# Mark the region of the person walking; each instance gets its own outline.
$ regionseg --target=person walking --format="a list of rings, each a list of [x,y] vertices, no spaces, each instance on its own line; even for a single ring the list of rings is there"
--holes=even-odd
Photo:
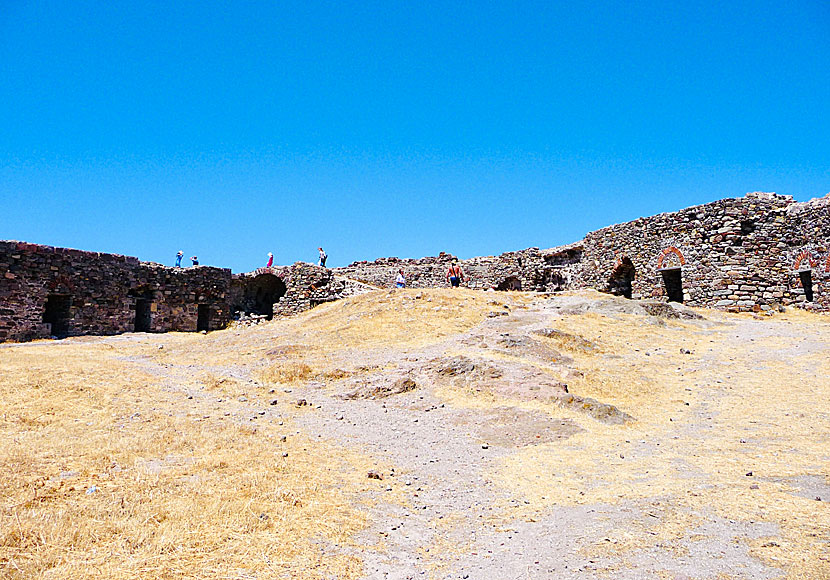
[[[192,266],[198,266],[199,264],[198,257],[194,255],[190,258],[192,262]]]
[[[271,268],[273,264],[273,255],[270,251],[267,255],[268,256],[268,260],[266,266],[266,268]]]
[[[322,247],[318,247],[319,255],[319,264],[320,266],[325,268],[326,266],[327,255],[325,251],[324,251]]]
[[[183,251],[179,250],[176,255],[176,259],[174,267],[179,268],[181,267],[181,261],[183,257]]]
[[[465,277],[463,271],[455,259],[454,259],[446,275],[446,280],[450,283],[451,287],[459,287],[460,283],[464,281]]]
[[[396,287],[399,288],[405,288],[406,284],[406,282],[403,271],[404,270],[400,269],[397,275],[396,280]]]

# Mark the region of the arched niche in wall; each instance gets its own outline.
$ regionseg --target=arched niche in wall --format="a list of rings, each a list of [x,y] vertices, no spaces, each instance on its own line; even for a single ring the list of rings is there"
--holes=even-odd
[[[286,285],[282,279],[274,274],[270,273],[261,273],[246,281],[244,295],[244,303],[241,307],[245,312],[255,314],[264,315],[269,319],[273,316],[273,305],[279,301],[285,294],[287,289]]]

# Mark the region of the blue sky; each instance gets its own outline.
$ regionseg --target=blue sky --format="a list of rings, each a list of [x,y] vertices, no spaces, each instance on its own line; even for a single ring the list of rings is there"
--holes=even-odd
[[[757,190],[774,191],[805,200],[830,193],[830,5],[826,2],[308,2],[29,2],[0,0],[0,238],[126,254],[171,265],[178,248],[206,263],[246,271],[264,264],[269,250],[279,263],[316,260],[317,245],[327,248],[332,266],[383,256],[418,257],[445,251],[464,257],[569,243],[598,227]]]

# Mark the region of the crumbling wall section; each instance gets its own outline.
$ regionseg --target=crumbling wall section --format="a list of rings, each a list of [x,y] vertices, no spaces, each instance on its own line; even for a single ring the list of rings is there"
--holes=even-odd
[[[287,287],[287,291],[284,297],[274,307],[274,314],[279,315],[290,315],[308,310],[320,304],[340,299],[346,289],[344,282],[337,279],[332,270],[313,264],[301,262],[282,268],[282,275]]]
[[[323,303],[339,299],[347,292],[346,283],[335,276],[333,270],[303,262],[298,262],[292,265],[264,268],[260,268],[252,272],[234,275],[232,281],[231,306],[235,313],[250,313],[250,306],[248,298],[250,286],[263,276],[275,276],[281,280],[285,287],[285,291],[272,305],[272,314],[282,316],[296,314]]]
[[[523,290],[528,291],[551,291],[564,289],[581,277],[581,244],[573,244],[567,247],[544,250],[533,248],[492,256],[478,257],[457,261],[465,275],[467,287],[475,289]],[[399,270],[403,270],[407,286],[413,288],[448,287],[447,273],[455,257],[451,254],[442,252],[437,256],[417,259],[381,258],[372,262],[360,261],[335,270],[337,275],[382,288],[393,287]]]

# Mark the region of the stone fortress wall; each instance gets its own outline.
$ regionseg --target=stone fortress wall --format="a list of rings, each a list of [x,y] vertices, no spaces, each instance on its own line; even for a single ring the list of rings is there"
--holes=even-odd
[[[815,252],[825,247],[830,233],[826,230],[805,232],[804,228],[811,220],[793,219],[803,204],[794,203],[791,197],[762,193],[751,193],[742,198],[727,199],[604,228],[587,234],[584,243],[582,287],[600,287],[619,254],[627,254],[633,261],[638,274],[633,285],[635,296],[672,299],[696,306],[720,307],[735,310],[765,310],[777,304],[808,303],[815,307],[827,306],[825,297],[818,286],[822,284],[825,272],[815,269],[811,274],[814,290],[812,303],[808,300],[798,272],[806,263],[797,263],[797,257],[810,246]],[[813,218],[817,212],[808,212]]]
[[[618,257],[626,253],[635,264],[634,298],[649,298],[738,311],[760,311],[791,304],[820,311],[830,311],[830,196],[801,203],[794,202],[791,197],[758,192],[739,198],[722,200],[611,226],[589,233],[581,242],[544,250],[536,248],[459,261],[470,288],[546,292],[583,288],[604,289]],[[0,341],[21,341],[44,337],[146,331],[152,332],[212,330],[225,327],[237,311],[264,317],[295,314],[324,303],[375,287],[393,287],[398,270],[403,269],[409,287],[419,288],[447,286],[446,273],[454,257],[446,253],[419,259],[384,258],[332,269],[301,262],[234,275],[227,269],[208,267],[171,268],[130,257],[0,240]]]
[[[634,297],[679,301],[694,306],[715,307],[738,311],[758,311],[791,304],[817,310],[830,310],[830,196],[803,203],[794,202],[792,197],[754,191],[741,198],[726,199],[611,226],[589,233],[580,243],[544,250],[535,248],[488,257],[458,261],[468,278],[467,286],[478,289],[548,291],[584,288],[604,289],[619,256],[627,254],[635,265]],[[403,269],[409,287],[447,286],[445,275],[454,256],[442,253],[438,256],[413,260],[383,258],[373,262],[357,262],[335,270],[340,275],[383,287],[393,287],[398,269]]]
[[[520,290],[542,292],[556,291],[573,286],[577,277],[581,276],[582,242],[546,250],[535,248],[505,253],[498,256],[477,257],[458,261],[466,279],[465,286],[473,289]],[[379,287],[393,287],[399,269],[404,271],[407,287],[416,288],[426,288],[448,286],[446,275],[455,256],[442,252],[439,256],[416,259],[382,258],[372,262],[361,261],[333,270],[338,276],[359,281]]]
[[[172,268],[122,255],[91,252],[11,241],[0,241],[0,341],[24,341],[53,336],[102,335],[136,331],[154,332],[215,330],[227,326],[235,311],[240,310],[270,317],[276,314],[293,314],[338,297],[345,289],[344,282],[336,280],[330,270],[303,263],[277,268],[262,269],[248,274],[232,275],[230,270],[205,266]]]
[[[618,255],[628,254],[637,269],[637,277],[633,284],[634,296],[680,301],[693,306],[717,307],[732,310],[766,310],[778,305],[796,304],[818,310],[830,309],[827,260],[830,235],[830,196],[807,203],[794,203],[791,197],[754,191],[741,198],[723,200],[612,226],[589,233],[584,240],[582,277],[579,286],[600,288],[606,280]]]
[[[231,277],[230,270],[208,267],[176,269],[140,262],[137,258],[16,242],[2,241],[0,245],[0,340],[29,340],[53,335],[110,334],[135,330],[155,331],[212,329],[224,327],[230,319],[226,301]]]

